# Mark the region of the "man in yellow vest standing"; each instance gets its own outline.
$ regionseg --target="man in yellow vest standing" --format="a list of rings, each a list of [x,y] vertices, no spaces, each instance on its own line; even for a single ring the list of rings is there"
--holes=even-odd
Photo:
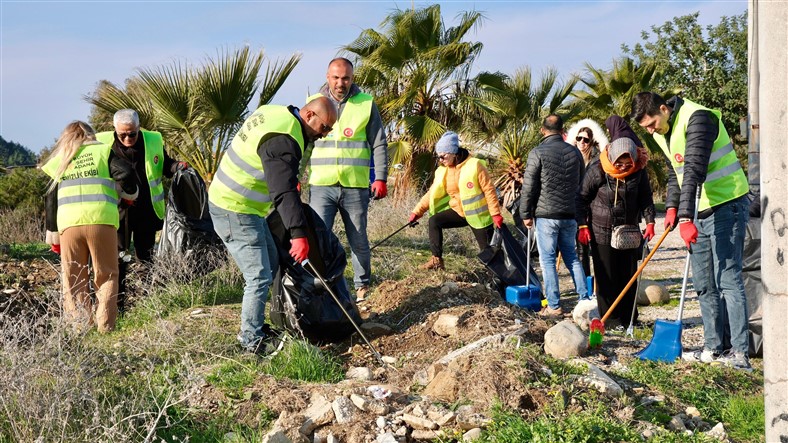
[[[680,234],[691,254],[693,284],[699,298],[704,329],[704,347],[702,351],[684,353],[682,358],[707,363],[720,362],[738,369],[751,370],[748,355],[748,315],[742,276],[742,259],[745,230],[749,215],[747,197],[748,183],[729,136],[721,120],[721,113],[680,97],[673,97],[667,101],[654,92],[641,92],[633,99],[631,117],[651,134],[665,155],[669,172],[665,228],[673,228],[678,220]],[[731,349],[725,351],[723,334],[726,314],[730,329]],[[696,189],[702,185],[697,220],[693,221],[696,201]]]
[[[103,132],[95,134],[98,141],[111,145],[115,154],[132,164],[139,184],[139,198],[132,204],[121,203],[121,208],[125,209],[118,231],[118,247],[122,254],[134,243],[135,256],[141,263],[150,263],[154,245],[156,232],[162,229],[165,210],[165,197],[162,176],[171,178],[177,169],[189,166],[184,162],[176,162],[165,153],[163,139],[160,133],[141,129],[138,113],[132,109],[120,109],[113,116],[114,132]],[[124,312],[126,307],[126,278],[129,258],[124,255],[119,261],[120,282],[118,300],[118,312]]]
[[[367,234],[367,217],[370,198],[381,199],[387,196],[386,184],[388,167],[387,140],[380,114],[371,95],[362,92],[353,81],[353,64],[345,58],[335,58],[328,65],[327,82],[316,95],[328,97],[337,109],[338,118],[335,130],[314,145],[309,162],[310,205],[322,219],[328,230],[332,230],[337,210],[342,217],[352,254],[352,263],[357,301],[363,301],[368,294],[371,274],[370,250]],[[372,166],[374,175],[369,172]]]
[[[245,283],[241,311],[241,328],[237,339],[245,350],[263,356],[274,356],[282,346],[280,334],[265,324],[265,305],[271,283],[278,267],[278,251],[265,217],[276,207],[291,238],[290,254],[296,262],[301,263],[308,257],[307,223],[297,188],[299,164],[306,144],[328,134],[336,120],[336,110],[327,98],[321,97],[311,101],[302,108],[268,105],[261,106],[245,121],[233,139],[231,146],[222,156],[217,172],[209,189],[209,209],[216,232],[223,241],[244,277]]]

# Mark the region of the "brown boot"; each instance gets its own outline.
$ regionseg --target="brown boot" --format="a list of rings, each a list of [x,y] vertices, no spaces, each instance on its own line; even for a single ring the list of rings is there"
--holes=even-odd
[[[420,266],[420,269],[429,270],[445,270],[444,262],[442,258],[433,256],[428,262]]]

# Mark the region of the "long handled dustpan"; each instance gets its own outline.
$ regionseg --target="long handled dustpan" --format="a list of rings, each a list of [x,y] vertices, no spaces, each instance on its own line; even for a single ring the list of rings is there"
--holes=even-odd
[[[606,313],[601,320],[596,318],[592,320],[589,327],[590,331],[589,338],[589,348],[597,347],[601,345],[605,329],[604,324],[624,296],[638,278],[647,264],[658,249],[670,231],[668,228],[658,240],[654,248],[642,262],[627,284],[608,309]]]
[[[651,341],[647,347],[634,355],[641,359],[646,360],[659,361],[671,363],[681,356],[682,350],[681,338],[683,326],[682,319],[690,266],[691,248],[686,257],[679,307],[679,312],[676,321],[672,322],[664,320],[656,320],[655,325],[654,333]],[[701,192],[701,186],[698,186],[696,193],[696,202],[693,222],[697,221],[698,208]]]

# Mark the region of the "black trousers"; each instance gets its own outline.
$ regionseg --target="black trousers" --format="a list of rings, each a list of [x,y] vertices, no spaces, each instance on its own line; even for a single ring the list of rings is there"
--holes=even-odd
[[[576,251],[578,258],[580,261],[586,276],[591,276],[590,261],[591,259],[590,246],[582,244],[581,242],[576,240]],[[589,294],[593,293],[593,288],[588,288]]]
[[[591,248],[597,288],[597,299],[600,316],[604,316],[610,307],[635,273],[637,269],[637,262],[641,258],[642,250],[638,248],[626,250],[618,250],[613,248],[608,244],[599,244],[591,243]],[[636,301],[636,284],[633,284],[616,307],[609,318],[619,320],[620,324],[625,326],[629,324],[633,306]],[[634,319],[637,320],[638,314],[636,310]]]
[[[466,219],[453,210],[449,209],[434,215],[429,218],[429,232],[430,248],[433,256],[438,257],[443,257],[443,229],[459,228],[467,226],[470,227],[479,246],[480,251],[489,245],[493,231],[492,225],[486,228],[478,229],[472,227],[468,224]]]
[[[131,243],[134,243],[135,256],[138,261],[145,265],[149,265],[152,261],[152,257],[156,233],[159,229],[156,223],[151,223],[145,222],[139,219],[130,218],[127,225],[125,218],[121,218],[118,233],[118,245],[119,251],[127,251]],[[124,311],[126,306],[126,281],[128,269],[128,263],[119,258],[119,280],[118,305],[119,311]]]

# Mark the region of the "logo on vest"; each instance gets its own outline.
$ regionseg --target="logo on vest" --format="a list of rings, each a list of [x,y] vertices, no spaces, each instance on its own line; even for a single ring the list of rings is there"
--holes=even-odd
[[[677,163],[681,163],[684,162],[684,158],[680,153],[676,153],[674,156],[674,158]]]
[[[157,155],[155,155],[153,159],[153,161],[155,165],[158,164],[159,160],[159,156]]]
[[[354,132],[353,129],[348,127],[343,130],[343,135],[348,138],[353,136]]]
[[[474,183],[469,181],[468,183],[467,181],[466,187],[469,189],[473,189],[474,187]]]

